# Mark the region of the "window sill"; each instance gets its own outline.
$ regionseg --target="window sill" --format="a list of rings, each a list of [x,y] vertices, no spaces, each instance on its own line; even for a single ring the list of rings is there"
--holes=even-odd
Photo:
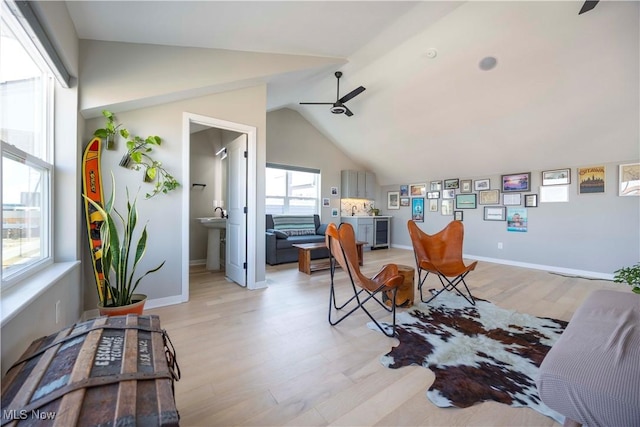
[[[17,284],[1,292],[0,302],[1,306],[0,310],[1,324],[3,326],[59,280],[80,264],[79,260],[70,262],[54,263]]]

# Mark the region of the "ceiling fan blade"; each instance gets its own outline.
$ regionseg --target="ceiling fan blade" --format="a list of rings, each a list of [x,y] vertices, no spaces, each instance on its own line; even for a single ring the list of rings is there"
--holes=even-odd
[[[583,5],[580,11],[579,10],[579,15],[587,12],[591,10],[596,6],[599,1],[600,0],[587,0]]]
[[[339,99],[339,102],[344,103],[345,103],[356,96],[363,92],[366,89],[362,86],[360,86]]]
[[[301,105],[332,105],[335,103],[331,102],[300,102]]]
[[[346,106],[342,106],[346,109],[345,110],[344,114],[349,117],[353,116],[353,112],[348,108]]]

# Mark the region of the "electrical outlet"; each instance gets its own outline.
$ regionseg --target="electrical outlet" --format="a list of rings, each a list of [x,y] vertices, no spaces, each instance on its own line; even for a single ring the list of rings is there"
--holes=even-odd
[[[55,323],[58,324],[60,320],[60,301],[58,300],[55,305]]]
[[[503,249],[503,244],[502,242],[498,242],[498,249]]]

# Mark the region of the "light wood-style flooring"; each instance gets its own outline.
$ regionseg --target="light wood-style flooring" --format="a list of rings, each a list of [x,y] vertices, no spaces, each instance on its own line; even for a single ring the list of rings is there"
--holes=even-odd
[[[150,310],[145,314],[158,314],[176,348],[183,379],[176,383],[176,402],[183,426],[322,426],[327,425],[350,426],[558,426],[553,420],[527,408],[513,408],[488,401],[466,409],[438,408],[426,399],[426,391],[435,378],[430,370],[415,366],[392,370],[382,366],[378,359],[399,341],[366,328],[367,317],[360,311],[333,328],[327,322],[329,271],[314,272],[311,276],[298,272],[296,263],[267,267],[268,289],[250,291],[225,280],[223,273],[212,273],[194,266],[190,276],[190,302],[183,304]],[[591,291],[602,288],[627,291],[626,287],[607,281],[568,277],[536,270],[479,262],[477,269],[466,278],[474,296],[489,300],[500,306],[539,316],[547,316],[567,320]],[[365,251],[363,272],[372,275],[384,263],[394,263],[414,266],[413,252],[400,249]],[[345,273],[339,270],[336,274],[344,291],[348,285]],[[429,277],[429,287],[439,286],[438,278]]]

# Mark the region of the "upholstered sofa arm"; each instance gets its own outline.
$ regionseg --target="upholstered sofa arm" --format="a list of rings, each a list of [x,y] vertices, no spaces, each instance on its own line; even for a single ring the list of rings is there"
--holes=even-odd
[[[267,231],[266,234],[266,261],[271,265],[277,264],[277,260],[276,241],[277,238],[275,233]]]

